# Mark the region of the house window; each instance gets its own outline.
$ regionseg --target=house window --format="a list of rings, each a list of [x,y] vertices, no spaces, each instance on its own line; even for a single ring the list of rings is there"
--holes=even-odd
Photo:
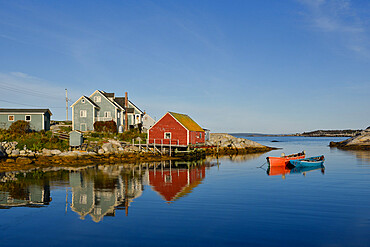
[[[94,101],[97,102],[101,102],[101,96],[94,96]]]
[[[14,115],[8,115],[8,121],[14,121]]]
[[[83,99],[82,98],[81,103],[85,103],[85,99]]]
[[[80,197],[80,204],[87,204],[87,195],[86,194],[82,194]]]
[[[26,115],[25,117],[25,121],[31,121],[31,115]]]
[[[202,138],[202,133],[199,133],[199,138]]]
[[[97,215],[101,215],[102,211],[101,208],[94,208],[94,214]]]
[[[109,111],[105,111],[104,113],[104,117],[109,118],[111,117],[111,112]]]
[[[171,139],[171,132],[165,132],[164,135],[164,139]]]
[[[80,126],[80,131],[87,131],[86,124],[87,123],[81,123]]]
[[[87,111],[85,110],[80,110],[80,117],[87,117]]]

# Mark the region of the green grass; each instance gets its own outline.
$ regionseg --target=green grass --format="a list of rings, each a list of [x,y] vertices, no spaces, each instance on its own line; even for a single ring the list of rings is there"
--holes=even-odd
[[[2,130],[1,128],[0,133],[0,140],[10,142],[16,141],[18,143],[16,147],[22,150],[26,145],[26,148],[35,151],[40,151],[44,148],[49,149],[57,149],[63,151],[68,149],[69,145],[68,141],[64,140],[60,140],[52,135],[51,131],[44,132],[46,131],[25,133],[23,134],[17,133],[13,133],[7,130]]]

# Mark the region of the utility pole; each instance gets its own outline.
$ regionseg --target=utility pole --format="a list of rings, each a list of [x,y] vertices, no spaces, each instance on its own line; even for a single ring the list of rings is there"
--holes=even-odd
[[[127,113],[128,107],[128,94],[129,93],[125,92],[125,131],[128,131],[128,111]]]
[[[66,97],[66,121],[68,121],[68,94],[67,89],[65,89]]]

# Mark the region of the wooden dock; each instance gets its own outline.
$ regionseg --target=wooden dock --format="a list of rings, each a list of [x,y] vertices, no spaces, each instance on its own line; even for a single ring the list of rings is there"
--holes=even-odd
[[[173,144],[166,144],[160,143],[162,144],[150,143],[152,144],[146,143],[134,143],[134,141],[131,145],[139,148],[139,152],[150,152],[154,154],[157,153],[161,155],[168,155],[172,157],[185,157],[183,158],[192,157],[192,158],[199,157],[199,158],[204,155],[204,150],[200,148],[197,146],[192,146]]]

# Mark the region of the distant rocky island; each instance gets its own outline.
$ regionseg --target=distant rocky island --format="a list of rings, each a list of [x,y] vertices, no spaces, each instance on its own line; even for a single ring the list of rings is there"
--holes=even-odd
[[[357,130],[348,129],[346,130],[316,130],[308,132],[299,133],[291,134],[271,134],[251,133],[232,133],[232,135],[236,136],[251,137],[272,136],[296,136],[317,137],[354,137],[360,135],[364,130],[361,129]],[[370,127],[369,125],[368,130]]]
[[[354,130],[349,129],[345,130],[317,130],[309,132],[304,132],[300,134],[296,134],[296,136],[300,136],[319,137],[353,137],[359,135],[360,135],[363,130]]]

